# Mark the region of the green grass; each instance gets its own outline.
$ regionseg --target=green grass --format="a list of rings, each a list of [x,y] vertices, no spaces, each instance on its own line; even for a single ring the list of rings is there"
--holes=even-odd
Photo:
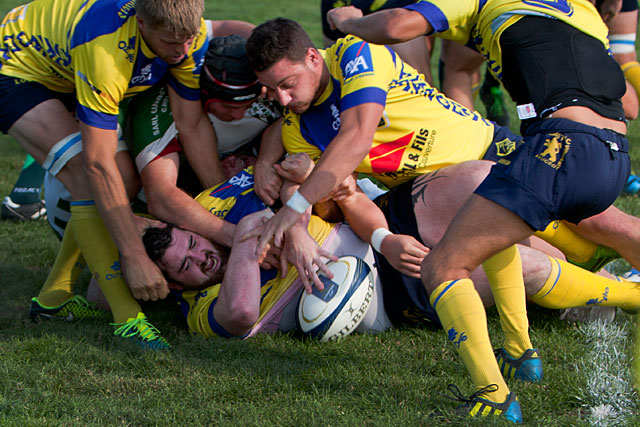
[[[340,342],[324,344],[281,335],[263,336],[247,341],[214,339],[206,340],[189,335],[170,301],[145,307],[145,311],[174,348],[163,354],[143,353],[112,336],[112,327],[98,322],[33,324],[27,314],[30,298],[38,292],[53,262],[59,243],[45,222],[19,223],[0,221],[0,359],[0,425],[220,425],[504,425],[503,420],[475,420],[429,417],[435,409],[446,411],[455,406],[440,395],[451,382],[468,392],[472,383],[443,332],[429,329],[398,329],[375,336],[352,336]],[[545,382],[541,385],[514,383],[512,387],[519,397],[527,424],[545,426],[589,425],[589,408],[596,403],[590,392],[584,365],[594,361],[591,346],[580,326],[559,320],[556,312],[530,307],[532,339],[541,350],[545,365]],[[207,18],[243,19],[256,23],[279,14],[300,20],[316,41],[320,42],[319,1],[237,0],[232,3],[207,1]],[[0,195],[8,194],[18,174],[25,154],[10,137],[0,138]],[[634,340],[627,339],[615,349],[626,357],[619,368],[622,373],[629,369]],[[616,203],[627,212],[640,213],[640,199],[625,197]],[[496,311],[489,309],[489,328],[498,345],[501,336]],[[633,317],[620,313],[615,323],[629,333],[633,332]],[[627,425],[640,425],[637,402],[626,418]],[[632,145],[640,136],[637,123],[632,123],[629,134]],[[0,0],[0,14],[21,2]],[[640,172],[640,149],[633,149],[632,162]],[[79,289],[87,286],[88,274],[84,275]]]

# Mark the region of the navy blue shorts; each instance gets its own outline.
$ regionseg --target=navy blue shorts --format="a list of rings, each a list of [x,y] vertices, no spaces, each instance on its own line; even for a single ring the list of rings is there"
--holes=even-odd
[[[523,138],[513,132],[508,128],[494,124],[494,133],[492,142],[482,158],[482,160],[489,160],[494,162],[498,162],[509,155],[522,145],[524,142]]]
[[[385,310],[391,322],[395,325],[407,324],[412,325],[424,325],[436,327],[442,327],[437,314],[431,305],[425,288],[420,279],[411,278],[399,272],[388,262],[384,256],[374,251],[377,269],[382,282],[383,298]],[[388,222],[389,230],[396,234],[403,234],[412,236],[423,244],[418,231],[417,222],[414,214],[411,194],[413,179],[396,187],[375,199],[375,202],[383,212]]]
[[[64,93],[52,91],[41,84],[0,74],[0,131],[6,134],[17,120],[30,110],[41,103],[50,99],[59,99],[66,107],[71,112],[75,111],[77,102],[75,93]]]
[[[613,131],[596,128],[569,120],[550,118],[531,124],[527,129],[523,145],[494,165],[486,179],[480,184],[475,193],[499,204],[517,215],[535,230],[542,230],[553,220],[560,219],[575,223],[603,211],[613,203],[623,187],[630,172],[630,163],[628,155],[628,143],[625,136]]]

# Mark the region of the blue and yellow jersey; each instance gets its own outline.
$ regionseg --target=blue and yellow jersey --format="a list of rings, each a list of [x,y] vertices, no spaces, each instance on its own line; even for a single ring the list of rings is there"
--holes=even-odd
[[[252,167],[246,169],[227,181],[201,193],[196,199],[199,203],[213,214],[233,223],[237,223],[242,217],[267,208],[253,191],[253,174]],[[228,333],[218,325],[214,317],[213,312],[220,288],[218,284],[199,291],[172,291],[173,295],[177,298],[180,308],[187,321],[189,330],[193,333],[205,336],[214,336],[231,337]],[[277,270],[261,270],[261,299],[258,323],[262,320],[278,302],[298,277],[297,270],[291,266],[285,279],[280,277]],[[329,235],[334,225],[326,222],[312,215],[309,225],[309,234],[321,245]]]
[[[340,130],[340,112],[365,103],[377,103],[385,107],[374,135],[370,152],[356,170],[373,176],[389,187],[393,187],[418,176],[440,168],[467,160],[481,159],[492,140],[494,125],[476,113],[447,98],[426,82],[421,74],[400,59],[390,47],[367,43],[353,36],[347,36],[337,42],[322,53],[331,75],[329,84],[317,102],[301,115],[286,110],[283,122],[282,135],[284,146],[288,153],[307,152],[315,161]]]
[[[79,119],[91,126],[106,129],[116,129],[119,102],[148,88],[167,75],[170,84],[184,99],[199,100],[199,73],[206,49],[208,45],[205,21],[201,22],[200,32],[195,38],[186,58],[177,65],[170,65],[158,58],[149,48],[140,34],[134,8],[135,0],[36,0],[11,10],[0,25],[0,73],[5,75],[40,83],[54,91],[68,93],[76,92],[78,102],[77,113]]]
[[[420,13],[431,24],[438,36],[466,44],[480,52],[488,61],[488,65],[493,74],[500,79],[502,74],[501,53],[499,43],[499,39],[504,30],[524,16],[542,16],[560,20],[593,37],[602,42],[608,50],[607,28],[594,6],[587,0],[423,0],[404,8]]]

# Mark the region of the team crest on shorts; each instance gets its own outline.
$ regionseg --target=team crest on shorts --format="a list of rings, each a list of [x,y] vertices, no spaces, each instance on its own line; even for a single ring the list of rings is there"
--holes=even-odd
[[[516,146],[516,141],[511,140],[507,138],[502,140],[495,143],[496,149],[496,154],[501,157],[506,156],[510,154],[515,150]]]
[[[548,137],[543,145],[544,145],[545,149],[534,157],[555,169],[559,169],[562,165],[566,154],[569,151],[571,143],[571,139],[564,135],[558,132],[548,134]]]

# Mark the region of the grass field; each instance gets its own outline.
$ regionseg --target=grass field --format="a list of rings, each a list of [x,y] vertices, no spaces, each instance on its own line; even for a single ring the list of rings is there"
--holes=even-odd
[[[170,301],[144,307],[147,314],[172,345],[172,351],[159,354],[140,352],[112,336],[112,327],[100,322],[33,324],[28,317],[29,300],[38,292],[52,264],[59,243],[44,221],[29,223],[0,222],[0,425],[256,425],[504,425],[503,420],[481,420],[429,417],[434,410],[449,410],[455,405],[441,396],[451,382],[467,392],[472,386],[461,362],[441,331],[426,329],[397,329],[375,336],[352,336],[340,342],[325,344],[301,340],[285,335],[263,336],[248,341],[206,340],[189,335]],[[579,425],[640,425],[640,404],[629,383],[635,319],[619,311],[613,326],[587,325],[560,321],[557,312],[530,307],[531,336],[543,356],[546,377],[542,385],[515,383],[511,387],[519,396],[527,425],[552,426]],[[206,17],[212,19],[242,19],[257,23],[277,15],[298,19],[318,43],[320,39],[319,1],[267,0],[236,0],[231,3],[208,0]],[[12,138],[0,136],[0,195],[9,194],[21,167],[25,154]],[[640,215],[640,199],[622,196],[615,204],[629,212]],[[496,310],[489,310],[489,329],[497,347],[501,336]],[[639,125],[632,122],[629,134],[633,146],[640,137]],[[22,1],[0,0],[1,15]],[[640,147],[634,147],[631,158],[636,170],[640,171]],[[614,266],[619,273],[627,267],[622,262]],[[79,291],[85,287],[89,276],[85,273]]]

